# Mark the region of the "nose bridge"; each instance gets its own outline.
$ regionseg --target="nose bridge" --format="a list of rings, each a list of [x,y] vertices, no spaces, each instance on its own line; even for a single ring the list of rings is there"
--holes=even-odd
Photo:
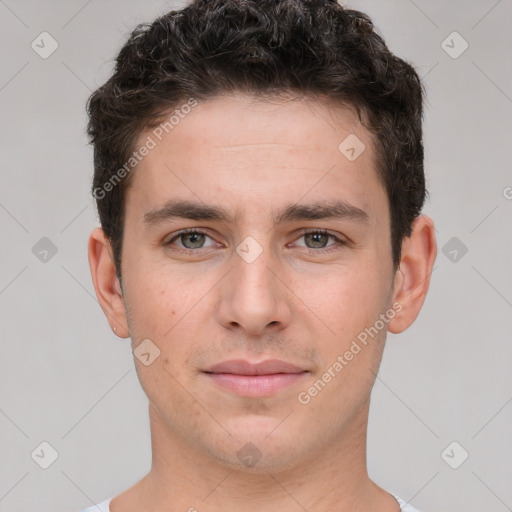
[[[237,324],[245,330],[255,334],[260,333],[270,324],[281,323],[285,322],[287,318],[283,292],[275,275],[273,267],[277,264],[272,256],[269,237],[262,234],[256,241],[256,236],[246,237],[236,248],[236,253],[233,254],[233,266],[228,283],[228,290],[224,290],[221,299],[221,320],[224,325],[232,325]]]
[[[272,263],[271,251],[269,242],[263,240],[264,235],[259,237],[259,242],[254,236],[248,236],[237,246],[234,261],[235,292],[239,303],[252,304],[253,308],[262,310],[274,301],[275,276],[270,270]]]

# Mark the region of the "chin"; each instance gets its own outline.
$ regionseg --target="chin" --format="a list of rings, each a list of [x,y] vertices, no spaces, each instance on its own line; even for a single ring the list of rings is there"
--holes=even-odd
[[[290,425],[286,425],[287,420],[264,417],[249,416],[228,421],[219,420],[228,432],[234,433],[231,437],[224,429],[222,439],[212,440],[208,445],[208,449],[214,457],[240,469],[240,465],[251,471],[264,468],[277,468],[281,467],[284,469],[297,462],[298,448],[304,441],[304,437],[290,431]]]

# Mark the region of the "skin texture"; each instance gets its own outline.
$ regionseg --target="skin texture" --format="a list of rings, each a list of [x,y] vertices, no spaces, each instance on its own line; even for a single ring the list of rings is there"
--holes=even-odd
[[[412,236],[403,241],[400,268],[394,272],[391,256],[389,208],[385,191],[375,172],[373,139],[350,108],[334,111],[319,100],[263,101],[240,94],[221,96],[197,106],[137,165],[132,187],[127,191],[125,233],[122,256],[123,294],[116,278],[111,249],[100,227],[92,232],[89,242],[89,261],[96,294],[109,323],[119,337],[131,337],[133,350],[145,339],[150,339],[161,352],[149,367],[134,359],[138,376],[149,401],[153,462],[149,474],[111,502],[111,512],[181,511],[218,512],[229,510],[269,512],[372,511],[390,512],[400,510],[393,497],[370,480],[366,468],[366,436],[370,394],[382,356],[387,331],[401,333],[415,321],[425,299],[437,250],[432,219],[423,215],[416,220]],[[229,359],[244,359],[255,362],[273,358],[281,359],[309,371],[299,381],[265,398],[242,397],[217,386],[202,372],[214,364]],[[171,199],[184,199],[225,208],[235,217],[232,222],[172,219],[148,228],[143,225],[144,214]],[[291,204],[304,204],[341,199],[367,212],[367,223],[349,218],[293,221],[275,224],[270,214]],[[391,309],[396,302],[401,310],[307,404],[299,403],[298,394],[312,386],[349,348],[358,335]],[[351,162],[337,148],[349,134],[355,134],[367,147],[357,159]],[[235,250],[250,235],[263,250],[256,260],[248,264]],[[250,442],[261,458],[250,468],[236,453]],[[208,235],[203,238],[177,237],[171,245],[166,245],[179,230],[194,227]],[[343,246],[327,235],[316,239],[304,235],[303,230],[325,229],[347,243]],[[189,248],[194,254],[180,254],[172,248]],[[140,135],[141,144],[150,131]]]

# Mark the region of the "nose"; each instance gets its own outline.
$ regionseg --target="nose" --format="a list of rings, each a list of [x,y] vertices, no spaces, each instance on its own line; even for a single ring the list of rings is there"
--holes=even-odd
[[[270,330],[274,331],[284,329],[289,323],[291,314],[288,302],[291,295],[286,286],[282,281],[282,272],[279,272],[279,263],[271,257],[270,248],[265,248],[254,261],[245,257],[243,252],[233,254],[233,266],[220,290],[221,296],[218,310],[219,322],[227,328],[240,328],[248,335],[261,335]]]

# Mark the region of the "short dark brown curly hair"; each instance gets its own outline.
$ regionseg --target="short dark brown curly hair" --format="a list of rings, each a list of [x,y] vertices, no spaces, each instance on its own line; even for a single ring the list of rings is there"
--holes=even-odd
[[[239,92],[268,96],[290,93],[309,98],[327,98],[338,104],[355,109],[376,142],[376,171],[387,193],[391,222],[392,261],[396,270],[400,264],[402,239],[411,234],[413,221],[420,213],[427,193],[423,165],[422,120],[423,84],[412,66],[391,53],[366,14],[345,8],[333,0],[195,0],[182,9],[170,11],[150,24],[142,23],[135,28],[120,51],[112,77],[92,94],[87,103],[88,123],[87,132],[94,149],[94,174],[92,192],[96,200],[101,227],[112,246],[117,276],[121,282],[121,257],[124,225],[125,193],[133,178],[133,171],[114,186],[105,187],[132,156],[137,139],[146,128],[153,126],[168,112],[190,99],[207,100],[224,93]]]

